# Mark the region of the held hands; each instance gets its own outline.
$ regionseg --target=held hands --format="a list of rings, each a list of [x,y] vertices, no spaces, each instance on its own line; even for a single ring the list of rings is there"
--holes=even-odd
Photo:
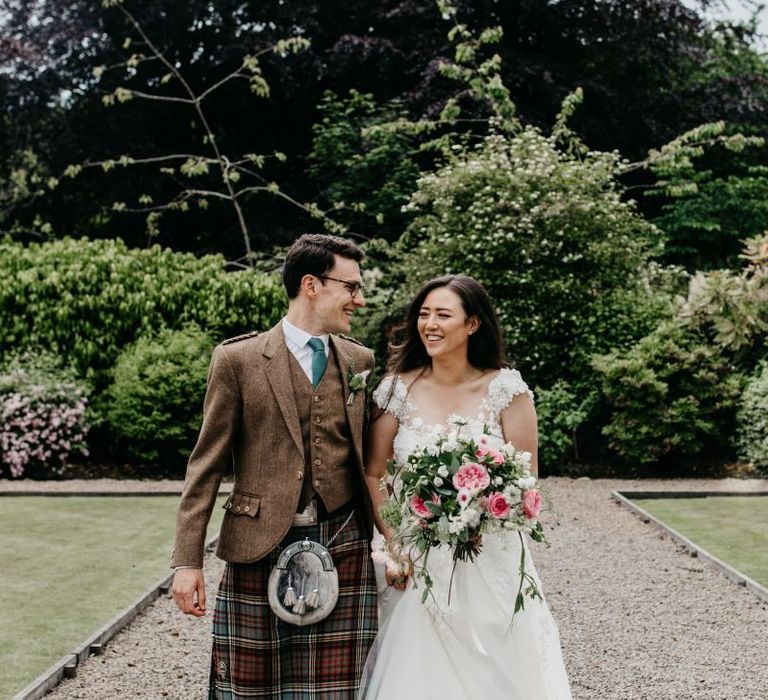
[[[203,617],[206,613],[206,603],[204,579],[202,569],[196,568],[183,568],[175,572],[171,589],[172,595],[177,605],[182,612],[198,617]]]
[[[413,565],[409,556],[406,553],[398,558],[390,557],[385,565],[385,576],[387,584],[401,591],[405,590],[409,579],[413,572]]]
[[[385,529],[383,536],[379,531],[375,532],[371,545],[373,562],[384,566],[387,585],[392,586],[399,590],[405,590],[408,580],[413,573],[413,565],[408,553],[403,550],[391,531]]]

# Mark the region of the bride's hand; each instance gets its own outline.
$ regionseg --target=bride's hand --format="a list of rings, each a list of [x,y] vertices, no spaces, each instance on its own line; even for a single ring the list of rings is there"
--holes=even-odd
[[[405,555],[398,560],[394,560],[387,564],[385,568],[385,576],[387,585],[401,591],[405,590],[409,579],[413,572],[413,565],[409,556]]]

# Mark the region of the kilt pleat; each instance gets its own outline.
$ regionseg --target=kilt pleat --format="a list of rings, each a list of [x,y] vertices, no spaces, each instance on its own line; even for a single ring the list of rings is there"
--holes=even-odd
[[[279,556],[279,549],[252,565],[227,563],[219,589],[214,614],[209,700],[239,700],[243,698],[279,698],[283,700],[351,700],[356,697],[366,658],[377,631],[377,605],[375,576],[361,516],[356,512],[329,549],[338,573],[339,595],[336,607],[329,617],[315,624],[302,627],[291,625],[276,617],[269,606],[267,594],[269,575]],[[344,522],[348,512],[311,526],[292,528],[281,544],[285,546],[306,537],[324,544]]]

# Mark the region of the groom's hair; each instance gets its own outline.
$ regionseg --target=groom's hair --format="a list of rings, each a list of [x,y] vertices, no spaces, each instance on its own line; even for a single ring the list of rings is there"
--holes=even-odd
[[[287,253],[282,272],[283,283],[289,299],[294,299],[298,294],[302,278],[307,274],[319,276],[328,273],[335,265],[335,255],[350,259],[359,262],[363,259],[364,254],[360,247],[354,243],[338,236],[323,234],[305,234],[296,240]]]

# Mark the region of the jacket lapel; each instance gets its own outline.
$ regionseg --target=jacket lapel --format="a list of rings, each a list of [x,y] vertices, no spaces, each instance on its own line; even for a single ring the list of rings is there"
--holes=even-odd
[[[304,454],[301,428],[290,373],[288,350],[286,345],[281,322],[271,329],[264,349],[263,354],[270,359],[266,367],[267,377],[289,432],[301,454]]]
[[[359,392],[360,396],[356,395],[351,406],[347,403],[350,395],[349,378],[350,371],[361,371],[357,368],[353,367],[351,358],[345,351],[335,337],[331,334],[330,342],[338,362],[343,386],[343,398],[345,410],[355,452],[359,465],[363,468],[363,415],[365,404],[365,392]]]

